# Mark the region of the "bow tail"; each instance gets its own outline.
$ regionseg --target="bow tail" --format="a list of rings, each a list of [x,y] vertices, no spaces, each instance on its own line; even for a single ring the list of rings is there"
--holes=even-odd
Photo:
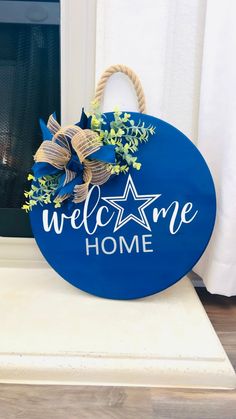
[[[90,183],[93,185],[101,185],[107,182],[111,175],[111,173],[108,168],[108,164],[97,160],[86,160],[86,164],[89,169],[91,170],[92,176]]]
[[[65,171],[65,181],[63,186],[70,182],[76,177],[76,173],[73,171],[66,168]]]
[[[102,185],[110,178],[111,174],[108,169],[107,164],[98,161],[94,161],[84,160],[84,168],[83,179],[84,183],[80,185],[76,185],[74,188],[74,197],[73,202],[78,203],[83,202],[86,198],[88,194],[90,184],[95,185]]]
[[[79,185],[76,185],[74,188],[74,197],[73,201],[74,203],[78,203],[83,202],[86,198],[88,194],[89,186],[90,183],[92,178],[92,174],[91,170],[87,165],[85,162],[84,166],[83,179],[84,183]]]
[[[75,172],[70,170],[66,168],[65,170],[65,174],[61,176],[61,182],[58,187],[57,192],[58,192],[55,199],[57,201],[62,202],[71,196],[73,192],[76,182],[80,181],[79,177]]]
[[[54,135],[55,134],[59,131],[61,127],[59,123],[57,122],[56,118],[56,114],[54,113],[50,115],[47,123],[47,127],[52,134]]]

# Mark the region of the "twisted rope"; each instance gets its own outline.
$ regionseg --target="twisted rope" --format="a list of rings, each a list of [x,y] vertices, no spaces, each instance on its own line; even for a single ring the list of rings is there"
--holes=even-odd
[[[143,89],[140,81],[138,77],[133,70],[126,66],[121,64],[116,64],[118,65],[113,65],[106,69],[102,75],[98,83],[95,94],[95,101],[101,104],[101,100],[104,93],[105,86],[107,81],[110,77],[111,76],[116,73],[119,72],[123,73],[129,77],[133,84],[135,89],[138,101],[139,111],[141,113],[146,113],[146,108],[145,97]]]

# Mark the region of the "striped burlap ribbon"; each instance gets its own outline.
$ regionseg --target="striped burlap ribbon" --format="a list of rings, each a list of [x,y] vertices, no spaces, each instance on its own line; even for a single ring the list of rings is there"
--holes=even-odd
[[[73,194],[73,202],[78,203],[85,200],[89,189],[89,185],[102,185],[110,178],[111,174],[109,170],[107,162],[100,161],[90,155],[94,153],[104,146],[98,134],[90,129],[81,129],[78,125],[73,125],[62,128],[56,120],[52,114],[49,118],[47,126],[53,137],[49,140],[43,141],[36,153],[34,157],[36,163],[47,163],[59,171],[64,171],[63,183],[55,199],[61,202]],[[121,72],[128,76],[133,83],[137,96],[140,113],[144,113],[146,109],[144,93],[139,79],[135,73],[131,69],[126,66],[117,64],[110,67],[104,71],[98,84],[95,95],[95,101],[100,103],[102,98],[107,80],[113,73]],[[83,183],[81,183],[81,170],[82,172]],[[76,181],[78,176],[78,184]],[[65,191],[63,194],[63,187]]]
[[[65,171],[65,179],[62,186],[64,186],[73,180],[77,175],[76,171],[70,169],[70,165],[69,164],[72,158],[71,146],[76,153],[79,162],[83,167],[83,179],[84,183],[74,186],[73,193],[73,202],[78,203],[84,201],[88,193],[89,184],[95,185],[102,185],[108,180],[111,174],[109,173],[107,163],[96,160],[89,160],[88,157],[93,153],[97,151],[102,147],[102,143],[98,134],[90,129],[82,129],[75,125],[69,126],[62,128],[55,119],[53,115],[50,115],[47,125],[49,131],[54,135],[51,141],[43,141],[36,153],[34,159],[36,163],[42,162],[44,163],[48,163],[57,169]],[[59,195],[55,198],[61,202],[68,198],[71,194],[70,192],[69,194]],[[69,141],[72,143],[70,148]]]

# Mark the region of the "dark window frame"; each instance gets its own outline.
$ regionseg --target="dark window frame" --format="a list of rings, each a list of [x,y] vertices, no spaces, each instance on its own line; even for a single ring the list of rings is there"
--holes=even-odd
[[[29,214],[20,208],[12,207],[8,207],[8,208],[0,206],[0,236],[7,237],[33,237],[30,223],[30,219]],[[59,43],[60,41],[60,33],[59,35]],[[60,63],[59,65],[59,73],[60,71]],[[51,110],[54,111],[55,109]],[[60,55],[60,50],[59,53]],[[41,116],[43,115],[38,115]]]

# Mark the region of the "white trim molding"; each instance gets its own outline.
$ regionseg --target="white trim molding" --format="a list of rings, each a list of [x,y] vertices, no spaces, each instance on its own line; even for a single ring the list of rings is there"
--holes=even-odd
[[[26,267],[30,264],[31,266],[37,264],[41,266],[48,265],[44,258],[39,249],[34,238],[26,238],[0,237],[0,267],[7,267],[12,268],[13,266]]]
[[[61,119],[63,125],[77,122],[80,116],[81,110],[83,106],[88,109],[94,93],[95,85],[95,67],[96,45],[96,0],[61,0]]]

